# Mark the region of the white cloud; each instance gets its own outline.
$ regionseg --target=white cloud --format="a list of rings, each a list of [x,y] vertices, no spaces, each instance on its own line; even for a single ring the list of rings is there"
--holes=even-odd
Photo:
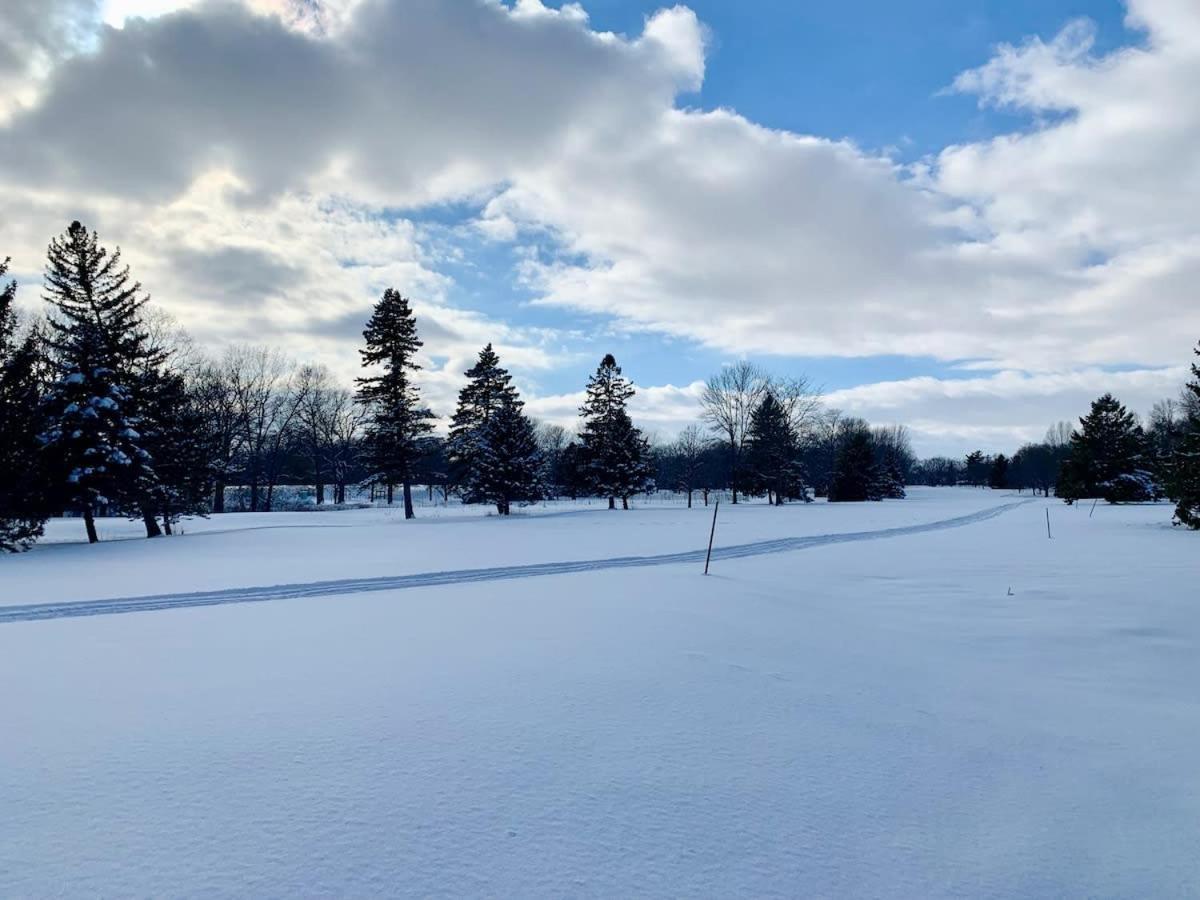
[[[1189,372],[1186,365],[1162,368],[1114,372],[1092,369],[1033,374],[1006,370],[984,377],[953,379],[922,377],[870,384],[832,392],[825,398],[831,406],[873,422],[907,424],[912,430],[918,451],[927,455],[935,453],[963,453],[979,447],[990,452],[1012,452],[1019,443],[1041,439],[1050,425],[1062,419],[1073,420],[1086,412],[1091,401],[1105,392],[1111,392],[1131,410],[1145,415],[1156,401],[1177,395]]]

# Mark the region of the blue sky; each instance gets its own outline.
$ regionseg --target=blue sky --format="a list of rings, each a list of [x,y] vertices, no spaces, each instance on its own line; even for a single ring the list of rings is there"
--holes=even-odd
[[[1119,0],[923,0],[909,3],[874,0],[822,3],[799,0],[700,0],[688,3],[709,30],[710,47],[702,89],[681,95],[680,105],[710,109],[725,106],[766,127],[850,141],[903,162],[915,162],[951,144],[973,142],[1029,127],[1029,117],[979,104],[976,98],[947,90],[957,75],[986,62],[1000,43],[1020,44],[1035,35],[1049,41],[1070,21],[1083,17],[1095,23],[1097,55],[1143,39],[1124,27],[1125,8]],[[536,293],[513,282],[514,253],[482,241],[460,240],[467,261],[447,267],[457,281],[451,295],[465,304],[531,326],[581,331],[593,337],[572,336],[569,346],[585,360],[613,351],[633,375],[646,384],[684,384],[720,366],[730,355],[686,340],[665,340],[662,335],[609,329],[603,317],[528,306]],[[977,370],[959,368],[958,361],[894,354],[851,357],[779,355],[769,361],[781,373],[806,375],[816,384],[830,391],[872,382],[928,375],[944,379],[975,377]],[[584,4],[592,27],[635,36],[660,4],[622,0],[592,0]],[[579,372],[570,367],[531,375],[541,390],[562,394],[578,388]],[[448,225],[469,219],[475,209],[453,205],[417,211],[416,219]],[[532,241],[553,254],[553,243]]]

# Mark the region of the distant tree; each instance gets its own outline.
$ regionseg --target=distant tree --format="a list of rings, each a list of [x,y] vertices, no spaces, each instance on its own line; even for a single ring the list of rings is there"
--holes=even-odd
[[[885,499],[904,499],[906,495],[906,487],[915,458],[911,448],[911,441],[907,427],[901,425],[873,428],[871,434],[876,453],[876,463],[879,481],[879,489]]]
[[[980,449],[967,454],[965,461],[965,475],[967,483],[976,487],[983,487],[987,482],[991,467],[991,461]]]
[[[675,482],[678,488],[686,494],[688,509],[692,508],[694,491],[698,489],[703,476],[711,443],[703,434],[698,425],[690,424],[682,430],[672,449],[676,461],[675,474]]]
[[[376,305],[364,332],[366,347],[361,353],[364,367],[379,367],[378,373],[358,379],[360,400],[368,410],[363,456],[373,480],[387,486],[388,502],[392,503],[392,488],[397,483],[402,485],[406,520],[414,517],[411,487],[414,473],[425,450],[425,439],[433,429],[432,412],[420,402],[419,393],[410,376],[421,368],[414,359],[422,343],[417,337],[416,321],[408,300],[389,287]]]
[[[292,424],[297,448],[307,463],[308,477],[314,485],[315,502],[318,506],[325,503],[326,487],[332,475],[332,457],[334,452],[336,417],[349,394],[334,384],[327,368],[310,364],[302,366],[297,373],[295,389],[297,397],[296,413]]]
[[[226,358],[226,370],[236,407],[236,419],[242,431],[239,441],[239,455],[249,493],[249,509],[253,512],[271,510],[276,487],[284,475],[284,466],[297,437],[295,422],[305,395],[306,385],[300,381],[296,365],[280,349],[262,346],[239,346],[229,349]]]
[[[1008,488],[1010,463],[1009,459],[1002,453],[993,458],[988,481],[990,489],[1004,489]]]
[[[468,503],[489,502],[488,498],[474,492],[472,488],[488,483],[484,473],[480,471],[484,464],[483,443],[489,421],[504,405],[516,402],[517,394],[508,371],[499,365],[499,359],[490,342],[479,353],[477,362],[465,374],[468,380],[459,393],[457,407],[451,423],[448,445],[451,479],[463,492],[463,500]]]
[[[566,484],[570,480],[564,460],[566,451],[571,442],[571,433],[561,425],[542,422],[534,426],[543,463],[542,480],[548,495],[557,497],[567,493]]]
[[[1187,417],[1174,451],[1170,468],[1169,496],[1176,504],[1175,517],[1178,522],[1192,529],[1200,530],[1200,366],[1193,364],[1191,368],[1193,378],[1186,385],[1184,407],[1187,411]],[[1200,358],[1200,343],[1195,352]]]
[[[1153,479],[1144,467],[1144,433],[1135,416],[1110,394],[1106,394],[1094,401],[1088,415],[1080,419],[1081,428],[1072,435],[1069,454],[1060,471],[1057,494],[1069,502],[1085,497],[1102,497],[1112,503],[1151,498],[1154,492]]]
[[[828,497],[830,502],[858,502],[882,499],[875,451],[870,430],[866,423],[859,420],[850,420],[843,428]]]
[[[499,514],[505,517],[511,513],[512,504],[537,501],[544,496],[543,463],[533,423],[523,412],[521,402],[517,396],[504,396],[477,432],[472,450],[473,459],[466,488],[469,495],[494,504]]]
[[[608,353],[587,385],[586,399],[580,410],[583,424],[580,434],[580,452],[588,484],[597,496],[608,496],[610,509],[615,508],[615,498],[621,498],[623,508],[628,509],[628,498],[634,494],[651,489],[652,481],[648,442],[633,424],[626,407],[635,392],[633,385],[623,377],[614,357]]]
[[[738,502],[742,464],[742,457],[749,434],[751,416],[771,386],[771,379],[762,369],[747,361],[741,361],[725,368],[708,379],[701,398],[704,420],[723,441],[728,452],[728,474],[733,504]]]
[[[0,262],[0,552],[14,552],[27,549],[41,534],[53,500],[53,485],[43,457],[39,435],[42,429],[40,396],[41,386],[38,375],[42,351],[35,333],[20,339],[17,334],[17,320],[15,308],[16,282],[2,282],[8,268],[8,258]]]
[[[171,534],[174,526],[183,515],[205,514],[208,510],[214,484],[215,436],[208,426],[196,396],[190,392],[183,374],[156,367],[142,374],[144,388],[142,444],[155,462],[155,481],[145,505],[146,511],[161,518],[164,532]]]
[[[98,243],[98,236],[75,221],[62,236],[51,241],[45,273],[46,300],[52,305],[50,347],[59,373],[47,397],[48,424],[44,436],[48,449],[66,474],[66,501],[82,512],[89,543],[99,541],[94,519],[102,511],[110,509],[143,517],[149,537],[159,530],[146,504],[157,486],[152,457],[142,446],[139,373],[162,364],[141,321],[141,311],[147,300],[122,263],[119,250],[110,254]]]
[[[835,409],[822,409],[814,417],[806,437],[801,446],[801,458],[816,496],[821,497],[827,496],[833,475],[842,427],[842,413]]]
[[[745,453],[745,486],[748,491],[757,494],[765,493],[772,504],[783,505],[785,499],[796,498],[809,500],[800,462],[796,436],[788,413],[769,389],[752,413]]]

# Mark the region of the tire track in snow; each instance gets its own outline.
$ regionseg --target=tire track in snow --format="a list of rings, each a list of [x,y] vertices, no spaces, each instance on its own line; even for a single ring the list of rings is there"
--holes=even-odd
[[[649,556],[632,556],[593,560],[538,563],[525,565],[328,581],[84,601],[72,601],[0,607],[0,624],[268,601],[321,596],[333,596],[547,576],[607,570],[701,563],[705,558],[705,549]],[[954,529],[986,521],[1031,501],[1022,500],[963,516],[929,523],[871,531],[792,537],[714,548],[711,555],[715,561],[782,553],[838,544],[877,540]]]

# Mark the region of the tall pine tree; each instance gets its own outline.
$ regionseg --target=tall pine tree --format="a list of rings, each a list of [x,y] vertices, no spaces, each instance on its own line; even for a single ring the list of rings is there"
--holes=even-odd
[[[1193,364],[1191,368],[1193,377],[1184,390],[1194,401],[1188,405],[1188,413],[1181,436],[1173,455],[1169,487],[1171,499],[1177,503],[1175,514],[1177,521],[1191,529],[1200,530],[1200,365]],[[1200,358],[1200,343],[1194,352]]]
[[[358,400],[369,410],[365,434],[363,460],[374,482],[387,485],[388,503],[392,502],[394,484],[402,484],[406,520],[414,517],[411,488],[414,475],[425,451],[426,440],[433,428],[433,413],[421,404],[418,390],[412,380],[412,374],[421,370],[414,357],[423,344],[417,337],[416,321],[408,300],[389,287],[376,305],[364,331],[365,349],[360,351],[364,367],[377,367],[378,374],[358,378]]]
[[[58,376],[48,395],[46,409],[48,423],[44,438],[51,453],[66,474],[67,501],[82,512],[90,543],[98,540],[94,519],[101,511],[111,510],[144,518],[149,536],[159,530],[146,510],[156,485],[152,457],[142,446],[139,404],[140,373],[162,364],[160,353],[151,347],[140,316],[147,299],[121,263],[120,250],[110,253],[98,244],[98,236],[75,221],[62,236],[50,242],[45,277],[46,300],[55,308],[50,320],[50,344]]]
[[[460,390],[456,409],[451,425],[448,442],[451,481],[463,492],[464,501],[470,503],[491,501],[474,490],[482,482],[480,470],[483,463],[481,451],[486,428],[492,417],[506,404],[519,403],[509,372],[499,365],[499,359],[489,342],[480,352],[476,364],[466,372],[467,384]]]
[[[52,486],[41,449],[39,364],[41,352],[36,335],[31,334],[22,339],[17,337],[17,321],[15,308],[16,285],[14,281],[1,284],[9,266],[6,259],[0,262],[0,404],[0,552],[15,552],[25,549],[40,535],[52,501]]]
[[[633,424],[626,407],[635,390],[631,382],[623,377],[614,357],[608,353],[589,382],[585,401],[580,410],[583,426],[580,436],[580,453],[584,476],[590,489],[599,496],[608,497],[610,509],[615,509],[615,499],[621,497],[623,508],[628,509],[628,500],[633,494],[650,489],[653,483],[653,469],[649,455],[648,442]]]

